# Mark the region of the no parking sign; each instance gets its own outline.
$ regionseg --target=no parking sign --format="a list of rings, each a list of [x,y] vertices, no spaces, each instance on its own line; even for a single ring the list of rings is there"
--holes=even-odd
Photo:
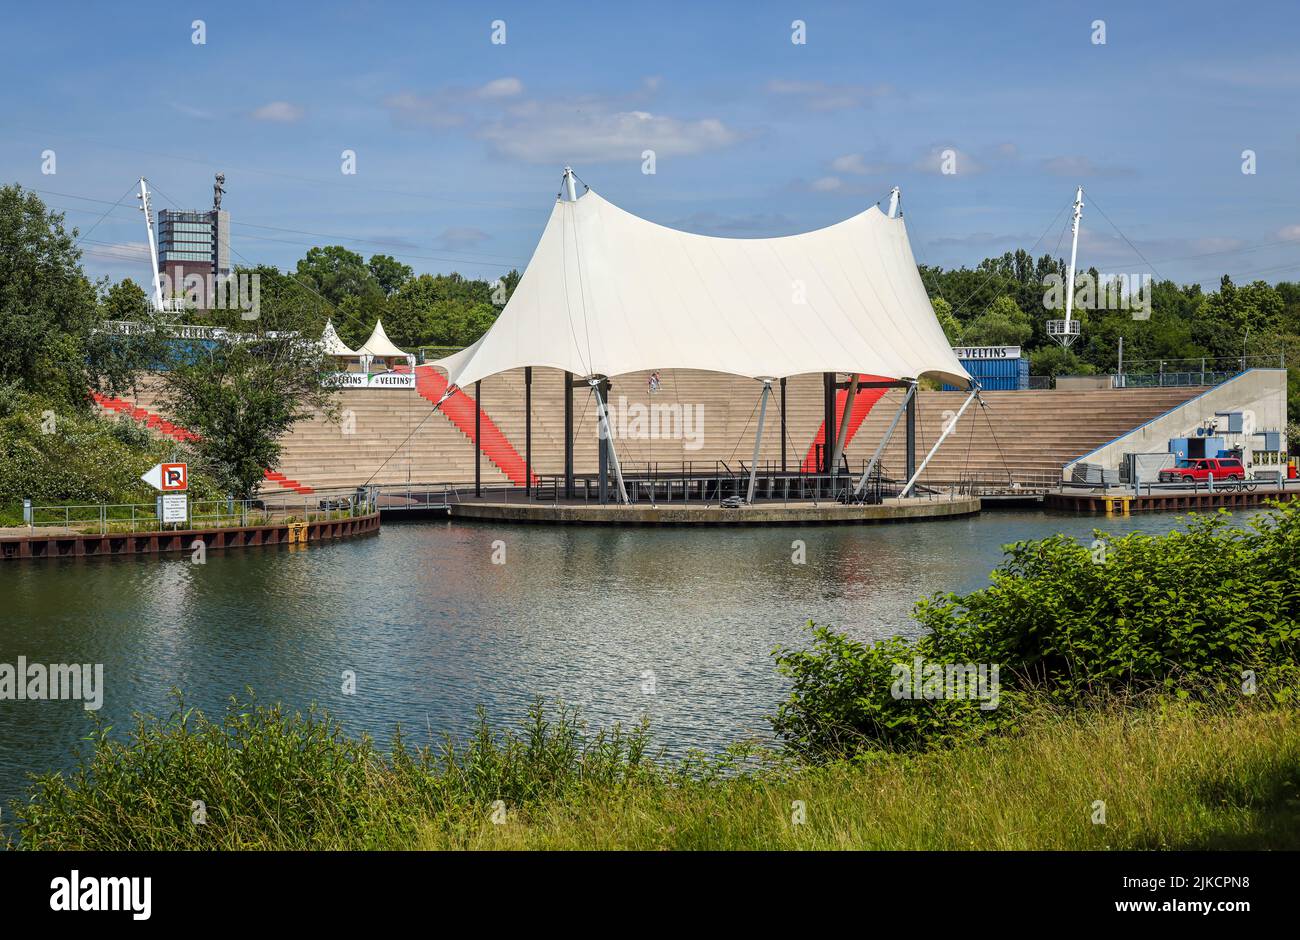
[[[183,463],[161,463],[156,465],[144,474],[141,479],[155,488],[163,492],[182,492],[186,490],[188,485],[187,465]]]

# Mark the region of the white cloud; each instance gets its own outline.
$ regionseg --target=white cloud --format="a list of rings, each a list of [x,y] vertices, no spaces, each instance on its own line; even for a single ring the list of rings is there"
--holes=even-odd
[[[915,161],[912,168],[918,172],[942,175],[968,176],[984,172],[985,166],[968,152],[952,146],[937,145],[930,148]],[[945,174],[944,170],[950,164],[955,172]]]
[[[252,112],[252,117],[257,120],[284,123],[293,123],[302,119],[305,115],[305,109],[298,105],[283,101],[274,101],[260,107]]]
[[[504,77],[490,81],[479,88],[476,92],[477,97],[491,99],[517,96],[523,93],[524,89],[523,83],[517,78],[511,77]]]
[[[589,163],[619,160],[640,160],[644,149],[654,150],[657,158],[697,154],[730,146],[741,139],[741,134],[714,118],[690,120],[639,110],[620,110],[604,102],[588,100],[577,106],[555,102],[525,102],[484,126],[479,132],[501,155],[531,163],[582,162]]]
[[[892,167],[883,163],[867,163],[863,155],[859,153],[851,153],[836,158],[830,162],[831,169],[836,172],[857,175],[876,175],[889,172]]]
[[[644,150],[653,150],[658,158],[690,155],[725,148],[741,140],[744,135],[715,118],[685,118],[645,110],[646,98],[660,85],[658,77],[647,77],[630,93],[620,96],[585,96],[565,99],[525,97],[523,83],[515,78],[499,78],[472,90],[447,86],[422,94],[408,91],[388,97],[383,103],[395,123],[439,129],[458,127],[486,142],[498,155],[530,163],[592,163],[618,160],[641,161]],[[485,108],[479,102],[492,99],[493,107]]]
[[[1279,239],[1290,241],[1300,241],[1300,225],[1290,225],[1284,227],[1278,231],[1277,235]]]

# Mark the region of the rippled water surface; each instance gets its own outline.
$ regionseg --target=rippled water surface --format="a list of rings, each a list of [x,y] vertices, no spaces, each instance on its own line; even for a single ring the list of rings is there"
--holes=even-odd
[[[167,713],[172,686],[204,710],[219,711],[227,697],[251,687],[262,700],[325,705],[353,732],[367,731],[386,741],[397,722],[418,739],[465,731],[481,703],[495,719],[514,721],[537,695],[579,704],[595,725],[649,716],[658,741],[673,750],[716,748],[749,734],[767,734],[765,719],[784,692],[769,655],[774,645],[802,643],[808,619],[831,623],[863,639],[918,632],[910,610],[918,595],[941,590],[966,591],[984,584],[1005,543],[1060,531],[1090,539],[1094,524],[1116,531],[1168,531],[1179,519],[1157,514],[1110,521],[1033,512],[1005,512],[970,519],[885,526],[683,530],[517,527],[451,523],[388,523],[379,536],[294,551],[284,548],[209,553],[206,565],[192,565],[187,556],[162,561],[132,558],[4,563],[0,568],[0,662],[103,663],[105,674],[104,720],[120,728],[134,710]],[[90,726],[80,702],[0,701],[0,802],[21,794],[26,772],[62,768]],[[356,671],[356,695],[341,694],[343,670]],[[790,562],[795,538],[806,543],[806,565]],[[493,541],[505,541],[506,564],[492,565]],[[646,671],[653,671],[655,694],[641,691]]]

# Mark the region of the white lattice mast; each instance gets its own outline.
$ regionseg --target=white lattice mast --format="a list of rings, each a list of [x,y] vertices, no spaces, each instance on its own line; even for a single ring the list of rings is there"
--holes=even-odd
[[[149,193],[146,179],[142,177],[139,181],[140,185],[140,207],[146,220],[147,236],[152,266],[153,300],[154,310],[163,311],[163,299],[158,259],[158,253]]]
[[[1076,199],[1073,206],[1071,255],[1067,275],[1065,316],[1063,320],[1048,320],[1048,335],[1064,347],[1068,347],[1080,336],[1079,323],[1072,319],[1079,226],[1083,205],[1081,185],[1077,190]]]

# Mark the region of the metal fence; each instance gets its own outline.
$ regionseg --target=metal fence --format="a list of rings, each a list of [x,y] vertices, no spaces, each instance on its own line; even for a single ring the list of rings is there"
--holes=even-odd
[[[157,503],[122,504],[98,503],[75,505],[39,505],[23,503],[23,524],[33,535],[39,530],[64,529],[81,534],[123,534],[199,528],[242,527],[284,523],[329,521],[353,517],[373,511],[373,500],[367,497],[339,496],[320,498],[235,500],[231,499],[189,501],[186,521],[164,523]]]

